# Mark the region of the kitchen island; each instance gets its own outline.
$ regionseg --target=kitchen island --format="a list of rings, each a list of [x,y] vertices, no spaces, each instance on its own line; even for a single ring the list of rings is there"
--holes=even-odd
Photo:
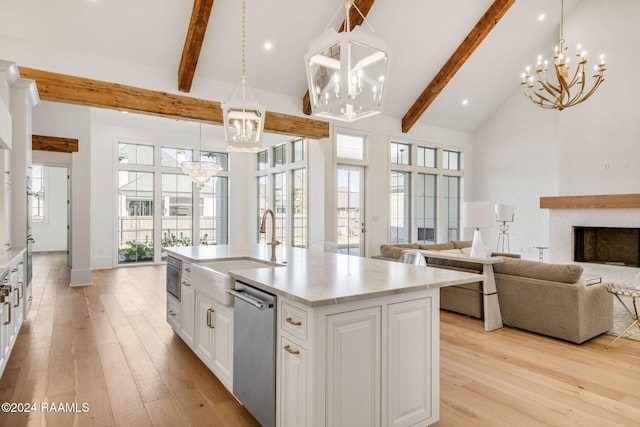
[[[478,281],[478,274],[410,265],[366,258],[287,247],[276,247],[276,264],[227,272],[233,279],[277,296],[275,335],[276,349],[276,425],[281,426],[407,426],[432,424],[439,419],[439,288]],[[218,299],[208,297],[215,292],[206,288],[213,283],[190,283],[192,268],[215,261],[242,259],[269,260],[270,247],[258,244],[245,246],[232,245],[167,248],[169,255],[183,260],[183,284],[189,283],[179,303],[168,295],[168,322],[233,393],[233,310]]]

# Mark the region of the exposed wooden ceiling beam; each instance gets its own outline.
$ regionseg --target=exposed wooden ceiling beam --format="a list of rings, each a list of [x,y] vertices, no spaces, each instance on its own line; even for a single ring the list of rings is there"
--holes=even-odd
[[[217,124],[223,124],[223,117],[220,103],[174,94],[61,74],[23,67],[18,67],[22,78],[35,80],[41,100],[114,109]],[[264,131],[319,139],[329,137],[329,122],[267,111]]]
[[[363,15],[365,18],[376,0],[355,0],[354,4],[360,11],[362,15],[353,7],[349,9],[350,30],[363,23],[364,22]],[[304,114],[308,115],[312,115],[311,101],[310,103],[309,91],[307,90],[303,98],[302,105],[303,103],[302,109]],[[344,31],[346,23],[344,19],[339,29],[339,32]]]
[[[78,152],[78,139],[57,137],[38,135],[33,134],[32,137],[32,149],[35,150],[66,153]]]
[[[190,91],[206,31],[213,5],[214,0],[194,0],[194,4],[178,71],[178,87],[179,91],[186,92]]]
[[[515,2],[515,0],[496,0],[489,8],[471,31],[436,75],[405,115],[402,120],[402,132],[408,132],[466,61],[503,16]]]

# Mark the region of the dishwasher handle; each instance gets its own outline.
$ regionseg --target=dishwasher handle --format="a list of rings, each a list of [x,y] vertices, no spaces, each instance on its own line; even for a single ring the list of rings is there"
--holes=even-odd
[[[261,310],[273,307],[274,304],[263,301],[254,298],[243,292],[232,289],[226,289],[226,292],[248,303]]]

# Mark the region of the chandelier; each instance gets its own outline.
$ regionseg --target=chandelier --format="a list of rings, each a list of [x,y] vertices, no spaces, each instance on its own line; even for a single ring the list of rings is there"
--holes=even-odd
[[[353,6],[362,17],[364,22],[369,25],[364,16],[352,0],[343,0],[346,17],[344,31],[339,32],[329,26],[324,32],[309,43],[309,49],[304,58],[312,112],[315,116],[349,122],[381,113],[385,92],[391,52],[383,39],[377,36],[373,32],[359,26],[351,30],[349,9]],[[341,9],[339,8],[332,21]]]
[[[220,164],[209,161],[198,160],[200,161],[190,160],[192,161],[183,161],[180,165],[181,169],[185,174],[189,175],[192,181],[201,189],[211,178],[219,172],[220,168]],[[202,139],[202,124],[200,124],[199,133],[199,140],[197,153],[202,159],[202,155],[199,148],[200,148]]]
[[[586,83],[586,72],[585,68],[587,64],[586,53],[579,45],[576,56],[578,61],[574,74],[570,77],[570,59],[567,54],[563,32],[564,9],[563,5],[565,1],[561,0],[561,13],[559,43],[555,50],[553,58],[554,73],[549,73],[555,75],[555,81],[547,81],[548,61],[539,56],[536,65],[535,76],[531,74],[531,70],[528,66],[522,76],[521,86],[525,95],[535,103],[543,108],[561,110],[581,103],[591,96],[604,80],[605,65],[604,55],[600,55],[600,63],[594,66],[593,85],[589,90],[585,92]]]
[[[229,100],[222,103],[223,116],[223,120],[228,151],[251,152],[257,152],[261,147],[261,140],[264,127],[265,111],[265,107],[260,104],[257,98],[249,86],[246,79],[245,44],[246,34],[245,27],[246,13],[245,0],[242,0],[242,76],[240,81],[234,90]]]

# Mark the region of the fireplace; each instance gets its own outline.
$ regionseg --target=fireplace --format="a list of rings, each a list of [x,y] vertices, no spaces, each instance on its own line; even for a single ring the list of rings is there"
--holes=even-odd
[[[593,227],[573,226],[574,252],[574,261],[600,264],[613,265],[632,267],[640,267],[640,228],[604,227]]]

